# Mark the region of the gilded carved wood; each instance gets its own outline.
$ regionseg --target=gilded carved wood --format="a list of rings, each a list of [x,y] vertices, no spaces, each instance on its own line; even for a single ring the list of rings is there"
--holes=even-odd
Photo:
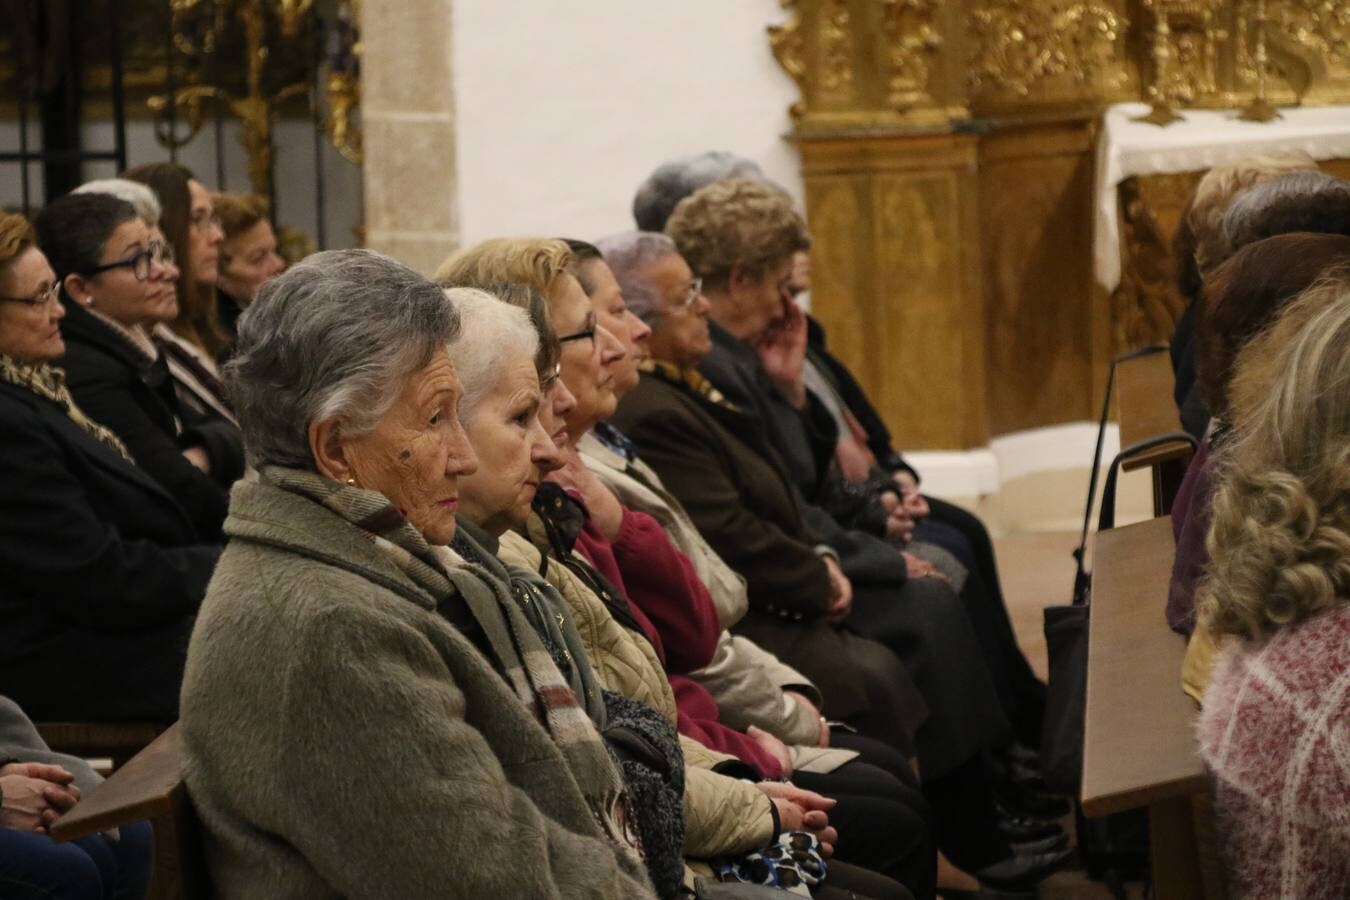
[[[814,0],[781,0],[788,20],[769,28],[774,55],[802,89],[794,114],[801,128],[957,122],[973,110],[985,115],[1012,115],[1068,105],[1090,110],[1124,100],[1147,99],[1145,90],[1157,73],[1156,23],[1162,18],[1166,26],[1166,73],[1159,90],[1175,106],[1225,107],[1239,105],[1252,93],[1257,77],[1254,62],[1257,21],[1248,0]],[[1267,0],[1265,36],[1270,52],[1269,91],[1275,102],[1338,102],[1350,96],[1350,4],[1315,0]]]
[[[1095,286],[1092,271],[1094,152],[1099,113],[1114,102],[1148,99],[1152,85],[1162,106],[1243,107],[1257,91],[1259,44],[1266,46],[1266,94],[1274,104],[1350,102],[1350,4],[1317,0],[1265,0],[1261,14],[1246,0],[783,0],[783,22],[770,28],[770,46],[801,92],[791,111],[802,159],[813,244],[813,310],[828,328],[832,346],[857,372],[902,446],[936,448],[971,447],[1008,431],[1086,419],[1094,414],[1108,361],[1116,351],[1166,338],[1182,305],[1173,288],[1169,241],[1196,173],[1131,180],[1120,190],[1123,280],[1111,298]]]

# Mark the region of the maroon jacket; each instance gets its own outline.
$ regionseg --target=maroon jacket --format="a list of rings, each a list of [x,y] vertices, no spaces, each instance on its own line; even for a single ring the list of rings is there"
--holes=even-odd
[[[574,548],[627,598],[629,607],[660,658],[676,700],[679,732],[719,752],[727,753],[758,769],[765,778],[782,778],[781,764],[748,735],[720,724],[717,704],[710,692],[684,675],[706,665],[713,657],[721,628],[713,601],[688,560],[672,543],[659,524],[646,514],[625,508],[619,534],[612,543],[588,520]]]

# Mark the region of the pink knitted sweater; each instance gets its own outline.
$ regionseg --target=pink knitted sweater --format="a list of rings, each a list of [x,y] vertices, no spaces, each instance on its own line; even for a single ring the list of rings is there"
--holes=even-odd
[[[1342,900],[1350,896],[1350,605],[1342,605],[1331,612],[1282,631],[1262,643],[1227,642],[1214,669],[1198,726],[1201,754],[1216,776],[1216,809],[1221,851],[1232,897],[1266,900]]]

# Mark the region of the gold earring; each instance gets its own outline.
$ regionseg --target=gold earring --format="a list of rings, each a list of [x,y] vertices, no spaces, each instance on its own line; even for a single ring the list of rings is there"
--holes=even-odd
[[[346,485],[354,487],[358,485],[354,477],[349,477],[345,481]]]

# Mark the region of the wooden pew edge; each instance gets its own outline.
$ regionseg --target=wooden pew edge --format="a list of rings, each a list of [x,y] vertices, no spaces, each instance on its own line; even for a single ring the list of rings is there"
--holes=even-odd
[[[166,776],[154,771],[157,756],[167,754],[177,758],[179,737],[176,726],[172,726],[148,746],[90,792],[70,811],[55,822],[49,832],[56,841],[66,841],[143,819],[174,815],[177,805],[186,800],[186,791],[178,771]],[[143,799],[132,799],[125,796],[129,792],[144,795]],[[155,787],[158,780],[163,785]]]
[[[1093,818],[1153,805],[1166,800],[1204,794],[1209,788],[1209,779],[1206,772],[1201,771],[1178,778],[1160,782],[1147,788],[1131,791],[1125,794],[1107,794],[1089,797],[1085,791],[1080,798],[1080,804],[1085,816]]]

